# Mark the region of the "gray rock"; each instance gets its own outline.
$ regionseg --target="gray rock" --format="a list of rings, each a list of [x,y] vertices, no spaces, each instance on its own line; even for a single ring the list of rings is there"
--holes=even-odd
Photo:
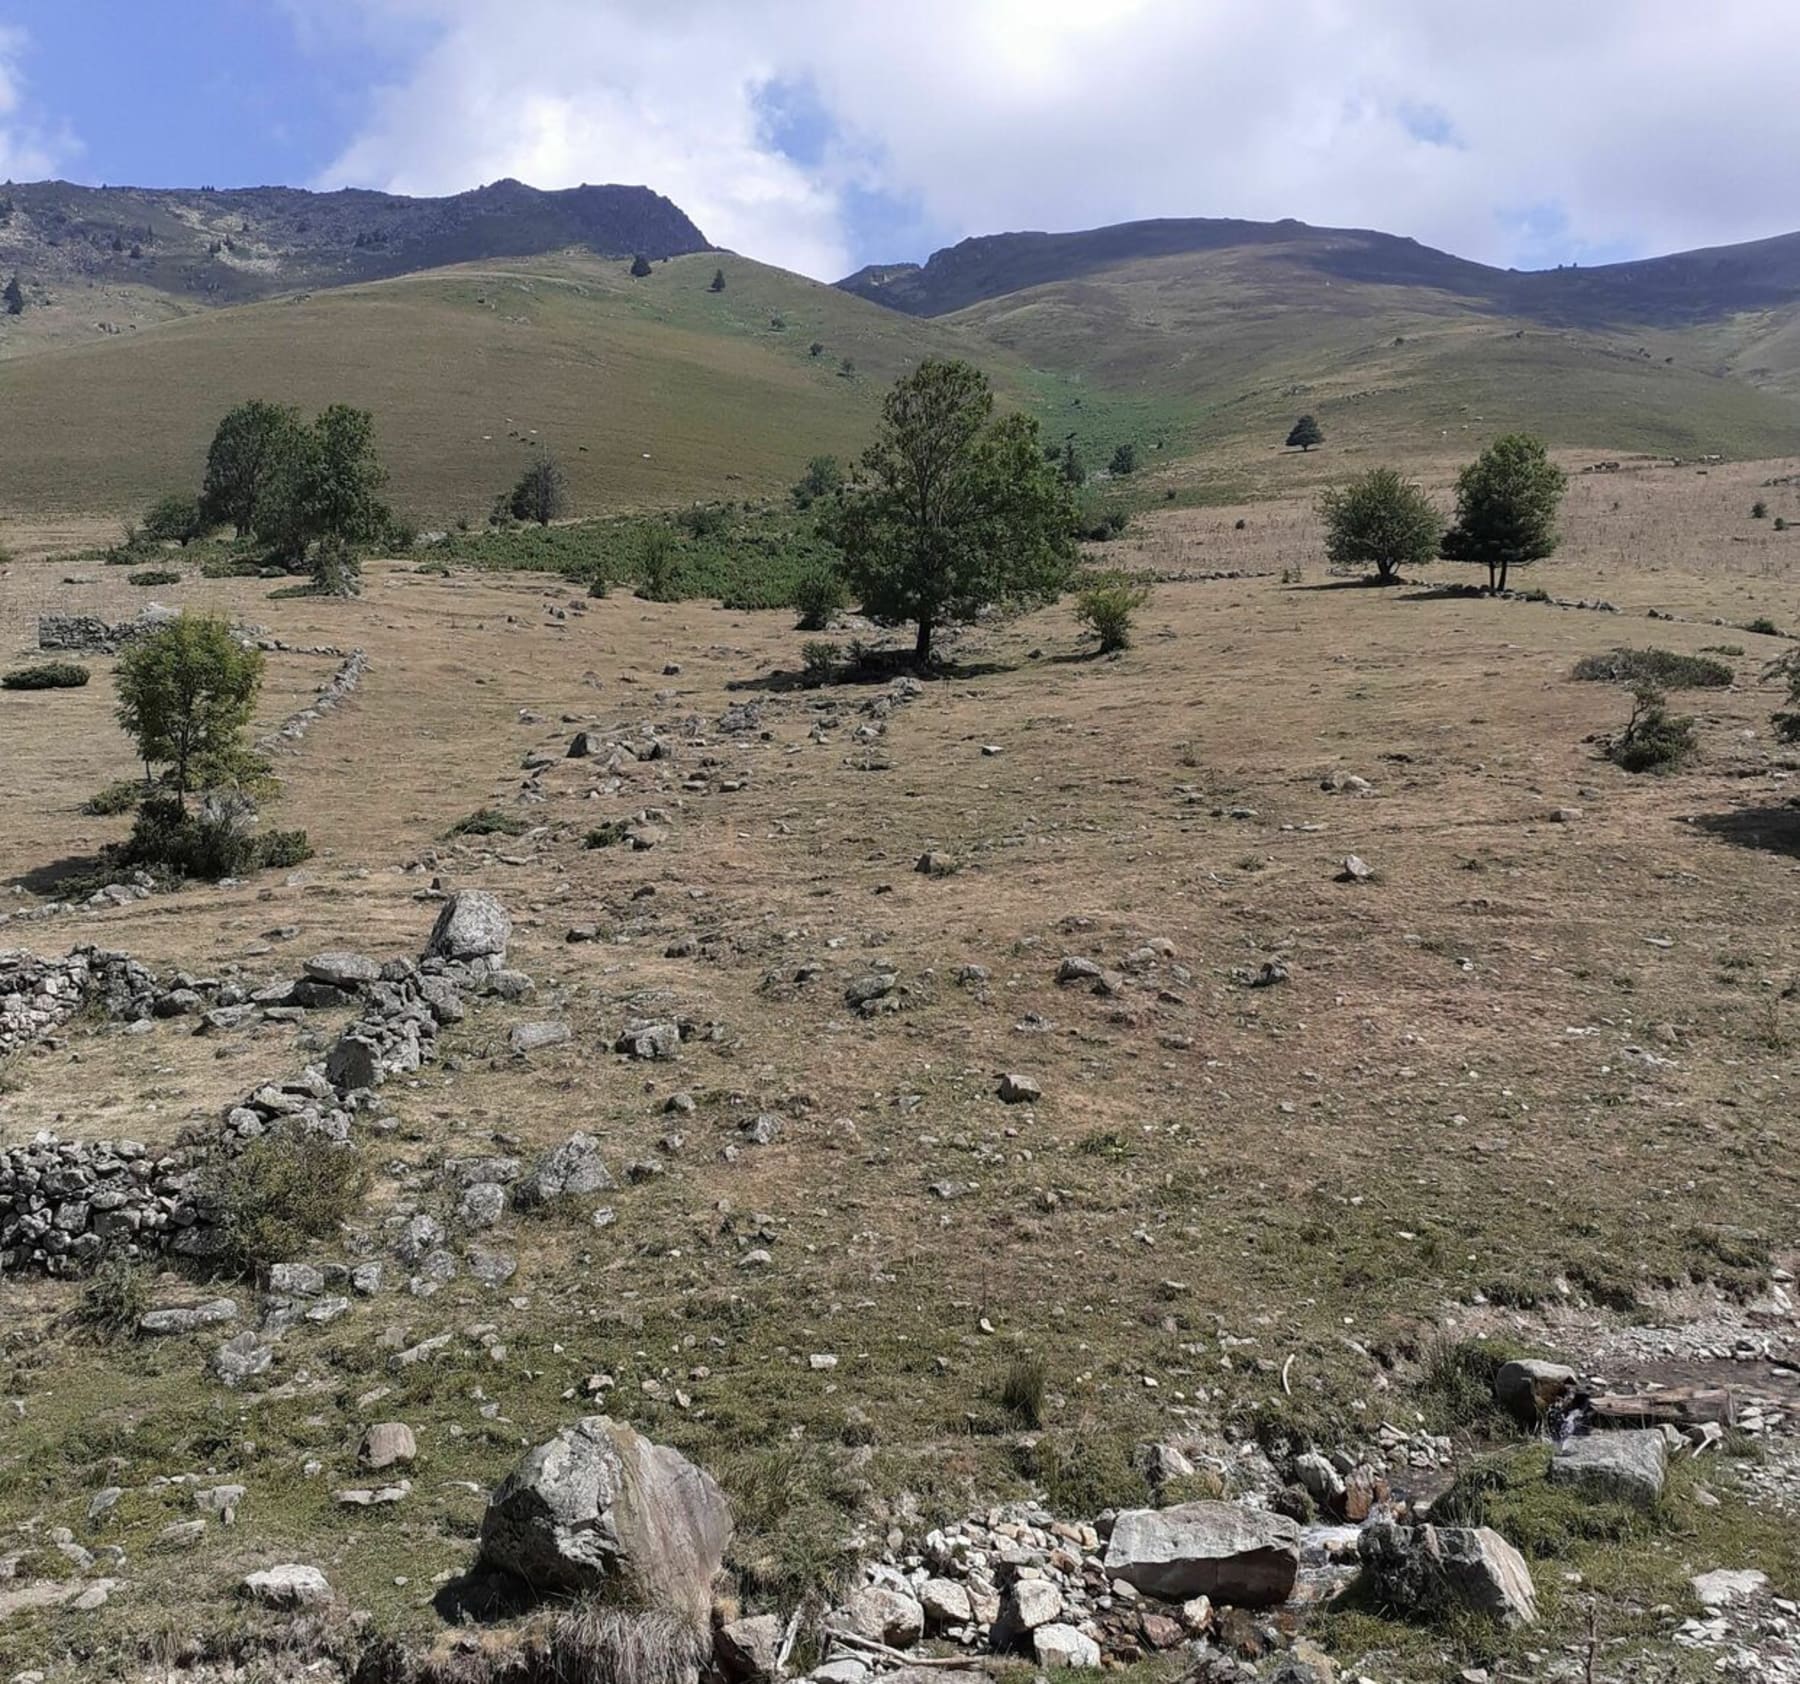
[[[715,1656],[720,1670],[731,1684],[767,1684],[777,1676],[777,1657],[783,1634],[783,1622],[778,1615],[766,1614],[728,1621],[718,1627],[715,1640]]]
[[[1098,1644],[1072,1625],[1056,1622],[1039,1627],[1032,1634],[1033,1651],[1038,1665],[1045,1670],[1073,1668],[1098,1668],[1102,1662]]]
[[[520,1577],[539,1590],[580,1594],[605,1588],[641,1605],[686,1615],[702,1626],[709,1620],[712,1591],[732,1529],[729,1505],[711,1477],[670,1448],[653,1444],[625,1424],[601,1415],[579,1421],[528,1453],[493,1493],[481,1524],[481,1556],[490,1566]]]
[[[1690,1579],[1691,1588],[1700,1604],[1709,1610],[1727,1607],[1751,1599],[1769,1586],[1766,1573],[1753,1569],[1740,1570],[1718,1569]]]
[[[504,959],[511,933],[511,921],[498,899],[486,891],[474,890],[453,894],[442,908],[427,943],[428,956],[460,961],[482,958]]]
[[[353,989],[359,985],[373,983],[380,979],[380,967],[373,959],[358,953],[334,950],[316,955],[306,960],[303,967],[307,976],[316,981],[340,988]]]
[[[1038,1628],[1056,1621],[1064,1611],[1064,1600],[1061,1591],[1046,1578],[1019,1579],[1008,1589],[1002,1600],[999,1616],[993,1627],[992,1640],[994,1648],[1001,1651],[1027,1646],[1030,1637]]]
[[[1042,1097],[1042,1089],[1038,1082],[1030,1076],[1014,1073],[1005,1073],[1000,1079],[998,1094],[1002,1101],[1009,1104],[1038,1102]]]
[[[1359,1559],[1376,1602],[1403,1614],[1434,1614],[1458,1607],[1512,1626],[1533,1625],[1538,1617],[1534,1586],[1523,1557],[1490,1528],[1401,1527],[1387,1521],[1364,1526],[1358,1538]]]
[[[1366,882],[1373,877],[1373,869],[1359,856],[1352,854],[1343,858],[1337,880],[1341,882]]]
[[[417,1454],[416,1439],[410,1427],[401,1422],[385,1422],[370,1426],[363,1435],[358,1448],[358,1458],[362,1465],[374,1471],[379,1471],[394,1465],[411,1463]]]
[[[565,1196],[582,1196],[609,1189],[617,1184],[601,1156],[599,1142],[591,1135],[578,1130],[565,1142],[541,1155],[513,1189],[514,1202],[527,1209]]]
[[[1553,1455],[1549,1476],[1552,1483],[1574,1486],[1590,1497],[1621,1502],[1645,1508],[1653,1506],[1661,1496],[1667,1477],[1667,1443],[1660,1429],[1594,1432],[1570,1440]]]
[[[515,1257],[507,1253],[476,1246],[469,1249],[467,1259],[470,1272],[484,1285],[495,1287],[505,1284],[517,1271],[518,1265]]]
[[[240,1308],[233,1299],[221,1298],[195,1305],[163,1308],[150,1311],[142,1317],[138,1325],[141,1332],[156,1335],[179,1335],[191,1333],[207,1327],[237,1320]]]
[[[1576,1379],[1575,1371],[1563,1365],[1534,1359],[1518,1359],[1505,1362],[1496,1373],[1494,1384],[1495,1399],[1523,1424],[1534,1425],[1541,1420],[1566,1389],[1572,1387]]]
[[[509,1036],[509,1045],[513,1054],[526,1055],[539,1050],[568,1043],[572,1038],[572,1032],[568,1023],[560,1021],[542,1021],[515,1025]]]
[[[856,1590],[828,1620],[829,1627],[896,1648],[908,1648],[921,1639],[924,1629],[924,1614],[919,1602],[908,1594],[884,1585],[868,1585]]]
[[[469,1229],[490,1229],[502,1219],[507,1203],[507,1189],[495,1182],[475,1182],[465,1189],[458,1206],[457,1217]]]
[[[871,1668],[863,1662],[852,1657],[840,1657],[817,1668],[808,1676],[812,1684],[865,1684],[871,1675]]]
[[[242,1591],[246,1597],[266,1607],[287,1610],[323,1605],[331,1600],[332,1589],[324,1573],[315,1566],[299,1564],[280,1564],[247,1576],[242,1582]]]
[[[680,1047],[680,1027],[671,1021],[629,1026],[615,1042],[615,1051],[625,1054],[635,1059],[647,1061],[667,1061],[676,1058]]]
[[[974,1620],[973,1604],[967,1588],[955,1580],[934,1577],[926,1580],[919,1590],[919,1599],[928,1630],[937,1633],[947,1628],[969,1626]]]
[[[406,1223],[394,1248],[397,1256],[405,1263],[414,1265],[440,1245],[444,1237],[442,1226],[429,1215],[422,1213],[413,1217]]]
[[[212,1366],[215,1374],[226,1387],[234,1387],[246,1380],[267,1372],[273,1366],[274,1348],[253,1331],[247,1330],[222,1344],[214,1354]]]
[[[1192,1502],[1165,1509],[1128,1511],[1117,1517],[1105,1559],[1106,1573],[1160,1599],[1180,1602],[1204,1594],[1218,1601],[1244,1607],[1272,1606],[1285,1602],[1292,1593],[1299,1564],[1299,1528],[1285,1517],[1237,1505],[1215,1502]]]

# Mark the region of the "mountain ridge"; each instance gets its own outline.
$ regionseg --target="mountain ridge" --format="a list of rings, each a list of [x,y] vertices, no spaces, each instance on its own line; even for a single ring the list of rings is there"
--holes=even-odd
[[[836,282],[841,289],[905,313],[933,318],[1044,285],[1072,281],[1131,261],[1279,245],[1328,276],[1369,284],[1431,287],[1493,311],[1559,326],[1630,328],[1687,325],[1800,302],[1800,232],[1607,265],[1527,271],[1496,268],[1378,230],[1314,226],[1291,218],[1267,223],[1233,218],[1157,218],[1064,232],[1024,231],[974,236],[932,253],[925,263],[870,264]]]

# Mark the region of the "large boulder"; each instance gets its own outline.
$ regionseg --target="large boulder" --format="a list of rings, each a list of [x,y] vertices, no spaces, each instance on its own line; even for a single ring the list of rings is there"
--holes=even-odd
[[[1285,1602],[1294,1590],[1299,1558],[1299,1528],[1293,1520],[1269,1512],[1222,1502],[1196,1501],[1160,1510],[1131,1510],[1117,1517],[1105,1559],[1106,1572],[1144,1593],[1178,1603],[1205,1594],[1216,1601],[1242,1607],[1274,1606]]]
[[[1662,1494],[1667,1474],[1667,1443],[1660,1428],[1592,1433],[1569,1440],[1553,1456],[1549,1472],[1551,1483],[1571,1485],[1590,1497],[1648,1508],[1654,1505]]]
[[[1388,1521],[1365,1526],[1358,1538],[1359,1558],[1375,1602],[1403,1614],[1430,1614],[1463,1609],[1510,1626],[1532,1625],[1537,1619],[1535,1589],[1528,1567],[1516,1549],[1490,1528],[1402,1527]]]
[[[582,1419],[528,1453],[491,1496],[480,1529],[483,1561],[546,1592],[615,1594],[627,1602],[689,1617],[697,1628],[705,1628],[732,1521],[726,1500],[712,1478],[671,1448],[653,1444],[625,1424],[601,1415]]]
[[[715,1634],[714,1656],[719,1672],[733,1684],[766,1684],[779,1676],[778,1658],[783,1632],[782,1619],[774,1613],[738,1618],[720,1625]]]
[[[451,895],[440,912],[427,943],[427,956],[461,961],[490,957],[497,962],[504,960],[511,931],[511,920],[496,896],[486,891],[472,890]]]
[[[1494,1388],[1496,1400],[1525,1425],[1534,1425],[1543,1419],[1553,1405],[1573,1389],[1576,1379],[1575,1370],[1560,1364],[1534,1359],[1515,1359],[1502,1364],[1495,1375]]]
[[[584,1131],[577,1131],[560,1145],[541,1154],[529,1170],[513,1187],[513,1199],[520,1208],[531,1208],[559,1198],[582,1196],[611,1189],[616,1181],[602,1158],[598,1140]]]

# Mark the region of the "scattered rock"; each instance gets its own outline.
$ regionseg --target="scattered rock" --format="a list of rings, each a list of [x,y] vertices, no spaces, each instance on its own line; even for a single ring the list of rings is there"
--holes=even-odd
[[[1642,1429],[1590,1433],[1567,1441],[1552,1458],[1549,1476],[1552,1483],[1573,1485],[1592,1497],[1649,1508],[1661,1497],[1667,1475],[1667,1444],[1661,1429]]]
[[[1029,1076],[1015,1073],[1005,1073],[1000,1080],[998,1093],[1001,1100],[1007,1104],[1034,1103],[1042,1099],[1042,1090],[1038,1082]]]
[[[332,1589],[324,1573],[317,1566],[287,1563],[249,1574],[242,1582],[242,1592],[248,1598],[266,1607],[287,1610],[318,1606],[331,1601]]]
[[[1535,1589],[1523,1557],[1497,1533],[1488,1528],[1406,1527],[1379,1521],[1363,1528],[1357,1543],[1362,1568],[1377,1602],[1404,1614],[1429,1614],[1449,1607],[1465,1609],[1513,1626],[1535,1624],[1537,1617]]]
[[[410,1427],[399,1421],[374,1424],[366,1430],[359,1445],[358,1458],[362,1465],[375,1472],[394,1465],[411,1463],[417,1454],[416,1439]]]
[[[1227,1503],[1201,1501],[1159,1510],[1132,1510],[1118,1515],[1104,1560],[1107,1573],[1143,1592],[1178,1603],[1202,1595],[1241,1607],[1273,1606],[1286,1601],[1294,1589],[1299,1560],[1299,1528],[1286,1517]]]
[[[1496,1400],[1524,1425],[1534,1425],[1545,1417],[1550,1409],[1575,1383],[1576,1371],[1561,1364],[1533,1359],[1516,1359],[1503,1364],[1495,1374],[1494,1388]]]

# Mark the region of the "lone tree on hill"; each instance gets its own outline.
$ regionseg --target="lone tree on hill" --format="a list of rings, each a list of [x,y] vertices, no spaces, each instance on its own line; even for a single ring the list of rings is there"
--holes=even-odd
[[[1560,542],[1555,520],[1566,485],[1566,475],[1549,459],[1543,441],[1523,433],[1500,437],[1458,475],[1456,521],[1443,536],[1440,553],[1445,559],[1487,566],[1490,592],[1506,589],[1509,567],[1525,565],[1553,554]]]
[[[135,742],[146,769],[164,766],[178,805],[189,791],[220,781],[242,757],[240,734],[250,718],[263,675],[261,651],[241,646],[223,620],[184,613],[131,643],[120,657],[115,675],[119,723]]]
[[[568,511],[569,499],[567,476],[561,465],[551,453],[542,450],[527,467],[512,491],[508,507],[514,519],[534,522],[545,527]]]
[[[1128,476],[1136,472],[1138,464],[1137,448],[1134,442],[1127,441],[1117,446],[1110,461],[1109,472],[1115,476]]]
[[[1325,436],[1314,416],[1306,413],[1297,420],[1285,441],[1288,448],[1298,448],[1305,452],[1324,442]]]
[[[722,267],[716,269],[708,290],[713,293],[722,293],[726,288],[726,280]]]
[[[1319,514],[1326,527],[1326,552],[1334,566],[1353,568],[1374,565],[1380,583],[1394,582],[1402,566],[1426,564],[1437,555],[1445,524],[1422,491],[1390,468],[1373,468],[1341,487],[1327,490],[1319,500]]]
[[[232,524],[238,538],[245,538],[257,529],[259,512],[280,468],[302,427],[297,409],[257,399],[236,406],[220,421],[208,452],[200,500],[202,518],[210,525]]]
[[[25,299],[19,276],[16,272],[0,292],[0,301],[4,301],[5,313],[15,316],[21,315],[25,308]]]
[[[972,617],[993,604],[1051,600],[1063,589],[1072,556],[1076,513],[1067,489],[1044,459],[1035,421],[1018,413],[994,420],[994,397],[987,378],[966,362],[930,358],[896,384],[885,400],[878,438],[861,459],[859,478],[827,522],[828,534],[844,553],[846,578],[868,613],[881,620],[916,622],[915,660],[922,666],[929,662],[935,628]]]
[[[634,256],[629,271],[633,278],[642,278],[651,274],[652,270],[649,259],[644,254],[640,253]]]

